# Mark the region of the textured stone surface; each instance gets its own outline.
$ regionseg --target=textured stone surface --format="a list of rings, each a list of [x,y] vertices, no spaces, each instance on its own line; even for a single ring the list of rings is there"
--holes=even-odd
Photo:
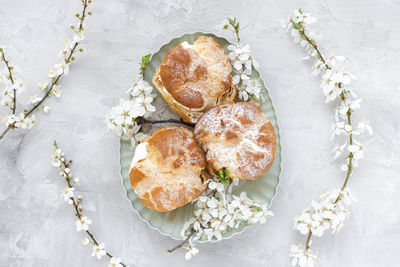
[[[279,21],[289,15],[298,6],[315,14],[319,19],[318,27],[325,35],[320,45],[350,58],[350,68],[359,78],[354,87],[364,100],[363,107],[356,117],[371,119],[376,133],[367,145],[369,150],[349,184],[356,194],[359,201],[354,205],[353,214],[343,232],[333,237],[329,232],[321,238],[315,238],[313,245],[320,258],[320,266],[399,266],[400,234],[400,189],[399,185],[400,157],[400,87],[398,77],[400,70],[399,2],[394,0],[322,1],[280,1],[276,0],[258,1],[209,1],[168,0],[162,1],[94,0],[92,8],[95,14],[87,22],[87,31],[84,45],[89,52],[79,56],[69,75],[62,80],[63,94],[61,98],[47,101],[52,111],[46,116],[40,114],[38,127],[31,131],[12,132],[0,144],[0,266],[95,266],[102,264],[90,256],[90,249],[81,245],[83,233],[76,233],[71,208],[59,197],[63,184],[56,171],[50,164],[51,142],[56,138],[67,154],[74,159],[73,172],[82,179],[78,187],[83,190],[85,212],[93,220],[92,229],[98,239],[104,241],[110,250],[134,266],[286,266],[290,264],[288,253],[290,245],[295,242],[304,242],[304,238],[292,230],[293,217],[326,187],[339,186],[343,180],[343,174],[338,170],[339,164],[331,159],[328,127],[333,119],[330,106],[325,105],[319,87],[319,80],[310,76],[310,64],[301,60],[303,52],[280,27]],[[188,263],[183,258],[182,251],[166,256],[165,249],[175,245],[174,241],[147,227],[132,209],[124,194],[119,175],[118,158],[118,138],[112,133],[106,131],[103,121],[104,113],[122,97],[137,72],[139,58],[144,54],[153,52],[172,38],[186,32],[203,31],[215,31],[215,25],[228,16],[238,16],[242,26],[242,41],[251,44],[261,65],[260,71],[267,83],[278,114],[283,142],[283,171],[277,196],[271,208],[275,215],[267,224],[255,226],[231,240],[209,245],[199,245],[200,254]],[[74,19],[73,15],[80,7],[80,1],[46,0],[0,0],[0,41],[9,47],[11,60],[21,67],[28,89],[20,103],[25,103],[27,96],[36,92],[37,84],[57,60],[58,51],[69,34],[67,27]]]

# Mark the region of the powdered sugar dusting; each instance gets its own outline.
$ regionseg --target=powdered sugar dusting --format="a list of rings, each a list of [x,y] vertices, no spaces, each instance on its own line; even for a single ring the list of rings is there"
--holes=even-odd
[[[200,177],[201,172],[205,167],[205,162],[204,155],[193,139],[191,131],[181,127],[170,126],[164,127],[154,132],[142,143],[138,145],[136,152],[140,158],[141,150],[146,149],[146,155],[142,160],[132,160],[131,172],[133,167],[139,171],[142,175],[136,174],[132,184],[138,196],[147,207],[162,211],[166,211],[171,210],[183,205],[197,197],[204,188],[203,183]],[[141,144],[143,149],[138,148]],[[197,145],[197,149],[192,146]]]
[[[207,154],[207,161],[217,170],[221,169],[225,167],[229,170],[232,176],[244,179],[254,179],[262,175],[268,170],[274,159],[275,145],[275,138],[270,138],[276,134],[270,130],[271,128],[265,127],[270,123],[264,116],[261,110],[253,104],[249,103],[242,102],[238,103],[221,105],[209,111],[202,116],[196,125],[195,130],[195,138],[203,147]],[[272,141],[268,143],[259,141],[263,138]]]

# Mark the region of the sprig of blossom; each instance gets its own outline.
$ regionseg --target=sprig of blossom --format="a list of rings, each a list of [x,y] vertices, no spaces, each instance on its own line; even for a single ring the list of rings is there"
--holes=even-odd
[[[70,167],[72,160],[67,160],[64,154],[55,141],[54,141],[53,145],[55,149],[52,155],[53,160],[52,165],[60,169],[60,175],[65,181],[67,185],[62,191],[61,197],[74,208],[75,216],[77,219],[75,223],[76,229],[78,232],[85,231],[89,238],[84,238],[81,242],[85,245],[92,245],[92,256],[100,260],[104,256],[108,256],[110,259],[108,266],[117,267],[130,267],[122,263],[120,258],[116,258],[111,255],[105,248],[105,244],[97,241],[94,236],[89,230],[90,226],[92,222],[88,217],[83,215],[82,196],[80,195],[75,198],[75,185],[79,182],[79,178],[73,176]]]
[[[16,66],[12,65],[13,64],[6,59],[5,51],[5,47],[0,47],[0,61],[4,63],[5,68],[0,70],[0,82],[2,90],[0,91],[1,97],[1,106],[9,107],[14,115],[16,111],[16,95],[25,92],[25,87],[24,82],[15,74]]]
[[[1,104],[8,107],[12,110],[12,114],[8,115],[4,120],[6,128],[0,136],[0,140],[5,136],[10,129],[16,130],[21,129],[31,129],[37,121],[36,115],[32,114],[38,108],[42,109],[44,113],[48,113],[50,108],[43,103],[49,97],[53,95],[58,98],[60,97],[62,92],[59,81],[62,76],[68,74],[70,65],[75,59],[75,54],[79,52],[83,53],[86,49],[77,47],[84,38],[84,21],[87,16],[93,13],[86,10],[92,0],[81,0],[83,8],[81,14],[77,13],[75,15],[78,20],[77,25],[69,25],[73,32],[73,36],[65,42],[64,46],[59,55],[61,61],[53,66],[47,73],[48,79],[44,80],[38,84],[41,92],[32,96],[29,101],[28,106],[24,107],[23,111],[16,115],[16,109],[17,95],[25,90],[24,84],[17,76],[13,75],[12,70],[16,68],[5,57],[4,47],[0,48],[0,58],[6,67],[5,70],[0,70],[0,79],[5,87],[1,92]]]
[[[238,96],[240,100],[246,101],[250,101],[254,103],[259,105],[264,100],[261,92],[262,88],[260,81],[253,76],[253,68],[258,68],[258,64],[254,58],[248,44],[244,45],[240,44],[239,31],[240,26],[238,21],[234,18],[228,18],[222,22],[222,29],[231,31],[236,34],[237,40],[237,44],[231,44],[226,48],[230,51],[229,56],[232,62],[234,70],[234,74],[232,79],[232,83],[237,87],[238,91]]]
[[[346,178],[341,188],[337,189],[329,189],[321,194],[319,202],[312,201],[311,206],[303,211],[300,215],[296,216],[294,228],[304,235],[307,235],[306,244],[302,246],[293,245],[290,254],[293,266],[298,265],[302,267],[309,266],[313,266],[317,258],[309,248],[311,244],[311,236],[322,236],[327,229],[331,229],[333,234],[339,231],[343,228],[345,219],[349,216],[350,212],[349,208],[351,204],[355,199],[350,190],[346,187],[349,179],[353,172],[354,168],[358,166],[358,160],[363,158],[365,149],[365,145],[358,140],[355,140],[355,136],[360,136],[365,133],[372,135],[372,128],[368,121],[360,121],[355,128],[351,118],[352,113],[361,107],[362,100],[357,97],[353,90],[349,87],[352,81],[356,79],[356,76],[350,73],[344,65],[345,57],[326,54],[322,53],[314,39],[317,35],[309,26],[317,20],[301,9],[297,9],[294,13],[294,17],[289,19],[283,26],[290,31],[295,43],[299,43],[305,50],[307,54],[306,60],[310,58],[314,59],[313,69],[311,75],[316,76],[321,75],[322,81],[320,86],[325,97],[325,102],[328,103],[335,101],[335,122],[332,126],[332,134],[331,139],[334,140],[334,147],[333,151],[335,159],[340,158],[344,153],[344,163],[340,167],[341,170],[346,172]]]
[[[232,190],[234,186],[238,185],[239,179],[235,178],[230,178],[227,170],[222,170],[214,175],[215,176],[208,180],[208,187],[197,199],[193,201],[194,207],[194,216],[184,224],[181,235],[186,238],[183,242],[174,248],[168,251],[168,253],[182,247],[186,249],[185,259],[189,259],[198,253],[191,242],[199,240],[221,240],[223,235],[230,229],[234,229],[239,227],[243,224],[250,225],[259,223],[264,224],[269,217],[273,216],[272,212],[267,209],[267,204],[250,199],[244,191],[237,195],[232,194]],[[188,247],[183,246],[186,242],[190,243]]]
[[[350,210],[349,208],[352,203],[356,201],[355,197],[354,197],[349,188],[342,189],[329,189],[321,193],[320,198],[320,202],[312,201],[310,207],[304,210],[301,214],[296,216],[294,228],[304,235],[308,235],[310,231],[315,236],[321,237],[325,230],[331,229],[333,234],[343,228],[345,219],[350,215]]]
[[[111,109],[106,115],[105,121],[108,128],[115,132],[124,140],[131,140],[132,147],[133,146],[147,136],[141,131],[141,124],[137,122],[141,118],[146,118],[150,117],[152,113],[156,111],[156,109],[152,104],[153,101],[156,95],[151,92],[153,92],[153,88],[148,82],[144,80],[144,75],[145,71],[148,67],[148,64],[152,54],[147,55],[142,57],[140,72],[132,86],[131,86],[127,92],[129,95],[129,99],[120,99],[119,104],[111,108]]]

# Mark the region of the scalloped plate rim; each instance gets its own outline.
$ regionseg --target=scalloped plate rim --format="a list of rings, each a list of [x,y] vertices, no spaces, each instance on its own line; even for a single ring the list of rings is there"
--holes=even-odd
[[[175,240],[183,240],[183,238],[179,239],[170,233],[167,233],[161,230],[161,228],[157,227],[152,224],[150,220],[144,218],[140,212],[136,209],[132,202],[129,198],[128,192],[124,185],[124,180],[122,172],[121,161],[121,157],[122,139],[120,139],[119,144],[118,162],[120,171],[119,170],[119,175],[121,179],[121,184],[125,193],[126,197],[126,201],[128,201],[132,207],[136,214],[138,214],[140,219],[146,223],[150,228],[157,231],[163,235],[171,238]],[[279,165],[279,170],[277,174],[278,183],[275,187],[274,192],[268,205],[270,207],[277,194],[277,191],[280,185],[281,180],[280,175],[282,171],[282,164],[283,160],[282,153],[282,142],[280,132],[280,128],[278,118],[274,104],[272,99],[269,93],[266,83],[261,74],[257,69],[258,74],[264,85],[266,93],[271,101],[271,106],[276,118],[277,136],[279,136],[279,141],[277,144],[280,150],[279,157],[280,158]],[[193,35],[197,34],[210,35],[214,36],[218,38],[225,39],[229,43],[231,43],[226,38],[218,36],[212,33],[206,32],[195,32],[193,33],[185,33],[178,37],[173,38],[167,43],[161,46],[152,56],[159,53],[164,47],[168,45],[175,40],[183,38],[186,35]],[[239,231],[235,231],[229,236],[222,236],[222,240],[226,240],[231,238],[242,233],[247,229],[255,225],[247,225]],[[202,243],[213,242],[217,242],[221,240],[211,239],[213,240],[197,240],[196,242]]]

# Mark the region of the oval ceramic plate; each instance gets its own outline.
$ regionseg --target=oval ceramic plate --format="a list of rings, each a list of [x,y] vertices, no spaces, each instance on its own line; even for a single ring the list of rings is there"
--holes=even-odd
[[[157,230],[161,233],[176,239],[182,239],[180,234],[184,223],[193,216],[193,206],[191,203],[172,211],[165,213],[158,212],[144,207],[130,184],[129,175],[130,164],[133,157],[134,153],[130,146],[130,142],[121,140],[120,147],[120,168],[123,186],[126,191],[127,197],[141,218],[152,228]],[[279,183],[279,177],[281,170],[281,154],[280,135],[275,110],[266,88],[258,72],[253,69],[254,77],[258,79],[264,88],[263,92],[265,100],[261,107],[266,117],[271,121],[276,133],[277,143],[275,160],[269,171],[263,176],[253,181],[241,182],[235,191],[246,191],[250,198],[262,200],[270,205],[274,196],[275,196],[277,187]],[[149,67],[145,74],[145,78],[151,85],[151,79],[155,70],[161,63],[165,55],[170,49],[184,41],[192,44],[199,36],[204,35],[212,37],[226,50],[229,43],[226,39],[210,34],[198,33],[186,34],[178,38],[173,39],[152,56]],[[232,229],[226,232],[223,236],[224,239],[228,239],[234,235],[243,232],[247,225],[242,224],[238,229]],[[157,92],[157,100],[162,99],[161,95]],[[154,89],[154,93],[158,90]]]

